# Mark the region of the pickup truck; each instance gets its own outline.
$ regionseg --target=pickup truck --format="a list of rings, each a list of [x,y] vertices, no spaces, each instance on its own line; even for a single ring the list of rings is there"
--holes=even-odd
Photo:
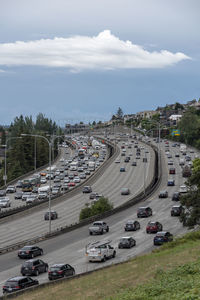
[[[109,241],[99,241],[91,243],[86,246],[86,256],[89,262],[95,261],[99,261],[104,262],[108,259],[110,258],[114,258],[116,256],[116,252],[115,248],[110,245],[111,241],[107,240]]]
[[[109,227],[106,222],[102,221],[97,221],[93,223],[92,226],[89,227],[89,233],[90,235],[95,234],[104,234],[102,233],[107,232],[109,231]]]

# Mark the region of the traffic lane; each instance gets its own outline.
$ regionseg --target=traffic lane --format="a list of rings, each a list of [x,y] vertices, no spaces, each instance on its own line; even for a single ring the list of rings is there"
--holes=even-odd
[[[44,214],[47,209],[42,209],[39,213],[37,212],[29,216],[25,216],[18,220],[14,220],[10,222],[4,226],[2,223],[0,230],[2,242],[1,245],[3,247],[12,243],[37,236],[48,232],[48,222],[44,222]],[[80,211],[84,206],[82,193],[77,200],[76,196],[69,199],[67,203],[63,202],[59,204],[53,205],[52,203],[52,209],[58,211],[59,218],[51,222],[52,226],[52,230],[56,230],[57,228],[72,224],[78,220]],[[121,205],[121,196],[117,191],[115,199],[119,199]],[[104,176],[104,182],[107,182],[109,179]],[[111,177],[116,176],[115,170],[114,173]],[[16,236],[16,229],[14,228],[18,228],[18,232]],[[47,202],[46,207],[49,206]]]

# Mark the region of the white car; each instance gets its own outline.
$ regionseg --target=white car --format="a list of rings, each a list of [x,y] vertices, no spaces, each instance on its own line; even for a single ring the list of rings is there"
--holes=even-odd
[[[73,181],[76,183],[80,183],[80,181],[81,181],[79,177],[75,177]]]
[[[185,185],[181,185],[179,191],[181,193],[187,193],[188,191],[187,186]]]

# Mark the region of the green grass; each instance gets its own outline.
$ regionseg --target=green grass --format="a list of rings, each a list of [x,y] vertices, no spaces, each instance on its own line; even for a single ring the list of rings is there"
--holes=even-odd
[[[122,264],[112,266],[107,268],[82,277],[58,283],[29,292],[15,298],[19,300],[86,300],[100,299],[109,300],[161,300],[165,299],[170,300],[192,300],[200,299],[200,232],[190,233],[181,238],[163,246],[149,254],[137,257]]]

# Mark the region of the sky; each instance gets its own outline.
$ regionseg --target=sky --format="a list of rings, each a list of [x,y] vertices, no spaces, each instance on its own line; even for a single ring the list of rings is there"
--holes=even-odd
[[[200,0],[51,0],[0,0],[0,124],[9,125],[15,117],[20,115],[36,117],[41,112],[47,117],[57,122],[59,126],[69,123],[109,120],[117,111],[118,107],[122,108],[124,114],[136,113],[144,110],[154,110],[158,107],[177,102],[184,103],[190,100],[200,98],[200,40],[199,36],[200,20],[199,16],[200,6]]]

